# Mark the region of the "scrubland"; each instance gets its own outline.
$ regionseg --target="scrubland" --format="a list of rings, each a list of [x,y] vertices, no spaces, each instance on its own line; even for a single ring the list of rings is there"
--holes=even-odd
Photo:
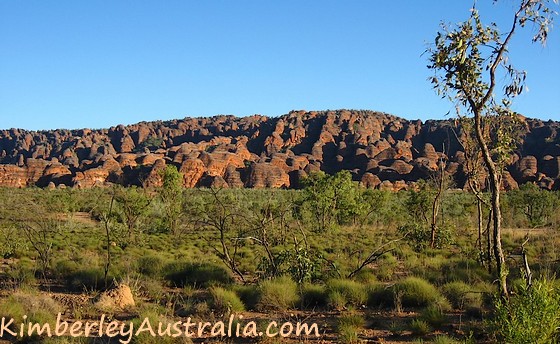
[[[507,258],[511,295],[508,301],[499,299],[491,247],[487,241],[488,210],[483,206],[483,225],[479,236],[476,197],[464,191],[448,189],[444,194],[436,222],[436,240],[431,243],[431,215],[434,192],[428,182],[415,191],[390,192],[360,189],[345,172],[333,176],[317,175],[309,179],[302,190],[208,189],[181,189],[175,181],[176,177],[171,170],[162,189],[119,188],[96,188],[84,190],[0,189],[1,316],[35,322],[55,322],[58,312],[70,321],[98,319],[102,313],[116,320],[139,322],[145,318],[171,322],[189,317],[206,321],[218,321],[238,314],[263,326],[270,321],[304,321],[318,324],[321,337],[307,336],[284,338],[173,338],[133,337],[133,343],[238,342],[328,342],[351,343],[368,342],[403,343],[555,342],[560,312],[556,276],[559,266],[559,194],[528,186],[503,194],[504,232],[503,243]],[[101,309],[94,301],[101,292],[119,283],[130,286],[136,305]],[[83,343],[112,342],[106,338],[47,338],[43,336],[4,339],[9,342]],[[530,268],[532,286],[528,284],[523,251]]]

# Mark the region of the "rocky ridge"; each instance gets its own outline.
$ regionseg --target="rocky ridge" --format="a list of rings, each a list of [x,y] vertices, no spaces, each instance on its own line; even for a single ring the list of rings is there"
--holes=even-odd
[[[293,111],[285,115],[273,118],[257,115],[248,117],[220,116],[164,121],[144,122],[126,126],[120,125],[106,129],[31,131],[13,129],[0,131],[0,186],[13,187],[72,187],[85,188],[113,183],[154,187],[161,186],[160,171],[172,163],[182,173],[184,187],[206,187],[297,188],[302,178],[319,169],[331,174],[341,170],[351,170],[354,179],[361,182],[365,187],[398,190],[413,187],[418,180],[429,178],[437,168],[439,161],[445,161],[445,167],[459,188],[465,187],[464,150],[456,137],[462,132],[453,120],[434,121],[406,120],[389,114],[360,110],[337,110],[333,111]],[[521,142],[503,176],[504,188],[513,189],[526,182],[533,182],[546,189],[560,189],[560,122],[523,119],[524,131]]]

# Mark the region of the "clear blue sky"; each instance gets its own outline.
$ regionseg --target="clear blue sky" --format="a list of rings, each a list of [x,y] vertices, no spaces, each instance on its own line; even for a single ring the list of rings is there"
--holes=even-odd
[[[293,109],[317,110],[346,108],[379,110],[410,119],[441,118],[454,107],[437,97],[426,79],[430,74],[426,67],[426,56],[421,56],[428,42],[432,42],[441,20],[455,22],[467,18],[472,1],[463,0],[412,0],[408,1],[338,0],[289,0],[275,1],[253,0],[178,0],[32,1],[0,0],[0,128],[16,127],[30,129],[75,128],[89,127],[98,128],[149,120],[230,114],[244,116],[257,113],[272,116],[282,115]],[[516,100],[514,109],[530,117],[560,119],[560,30],[553,30],[547,47],[527,44],[527,35],[519,35],[511,49],[514,63],[529,72],[527,81],[530,91]],[[499,7],[491,5],[492,0],[480,0],[479,6],[485,19],[504,23],[509,17],[514,1],[504,0]]]

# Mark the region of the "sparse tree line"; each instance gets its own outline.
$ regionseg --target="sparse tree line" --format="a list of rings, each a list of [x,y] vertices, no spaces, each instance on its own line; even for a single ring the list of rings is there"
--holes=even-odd
[[[273,303],[265,297],[286,301],[285,310],[295,306],[297,297],[280,297],[282,290],[292,290],[309,304],[328,306],[332,309],[367,306],[392,306],[399,312],[405,307],[426,307],[424,315],[413,322],[413,332],[423,332],[425,326],[437,326],[451,306],[464,312],[466,303],[476,304],[479,311],[484,309],[483,300],[471,292],[497,294],[491,301],[493,315],[492,330],[498,340],[512,343],[557,342],[560,323],[560,294],[553,276],[557,272],[560,254],[555,236],[560,224],[560,193],[542,190],[530,183],[508,193],[501,192],[502,173],[518,141],[516,137],[523,120],[510,109],[512,99],[522,93],[526,73],[514,68],[508,57],[510,42],[515,33],[530,22],[536,29],[533,41],[545,43],[554,12],[549,1],[521,0],[512,18],[511,26],[504,34],[494,25],[485,25],[474,6],[467,21],[451,26],[443,25],[428,53],[430,67],[435,73],[431,81],[436,90],[455,104],[462,131],[456,134],[464,149],[468,192],[453,190],[441,159],[431,179],[418,184],[417,189],[395,193],[362,189],[347,170],[334,174],[314,173],[302,182],[303,190],[183,189],[179,172],[171,165],[162,173],[163,185],[160,189],[121,188],[82,190],[0,190],[5,205],[0,211],[3,258],[19,260],[3,276],[7,285],[20,283],[27,278],[23,264],[35,264],[34,276],[45,281],[78,279],[82,271],[74,265],[86,251],[94,254],[100,273],[93,279],[106,288],[112,280],[134,271],[150,278],[164,278],[175,286],[194,286],[211,288],[214,295],[228,295],[228,307],[240,302],[239,310],[250,303],[248,294],[260,292],[255,308],[265,310]],[[236,291],[218,289],[204,277],[218,283],[235,280],[237,285],[247,287]],[[202,265],[194,265],[190,261],[219,263],[225,274]],[[139,256],[136,268],[121,261],[128,256]],[[144,259],[142,250],[150,250],[154,256]],[[92,218],[76,219],[76,215],[87,213]],[[87,225],[92,234],[79,230]],[[164,265],[161,256],[167,256],[168,264]],[[73,236],[83,235],[84,243]],[[61,260],[56,256],[62,252],[66,256]]]
[[[361,280],[370,273],[379,274],[377,278],[389,281],[395,278],[398,265],[392,259],[406,263],[410,259],[455,251],[496,279],[490,221],[491,208],[485,202],[489,197],[488,193],[475,194],[454,189],[443,172],[435,172],[433,179],[420,183],[417,190],[394,192],[361,188],[346,171],[331,175],[316,173],[304,181],[302,190],[196,189],[183,189],[180,185],[181,175],[171,165],[162,175],[164,182],[160,189],[121,188],[79,190],[1,189],[4,204],[0,216],[3,259],[13,262],[2,279],[7,287],[25,283],[26,279],[37,277],[40,284],[62,283],[75,290],[103,288],[135,271],[146,276],[163,276],[174,285],[185,285],[191,278],[198,287],[203,286],[200,275],[207,275],[205,264],[211,263],[227,271],[226,275],[240,285],[258,285],[287,277],[301,288],[336,280]],[[501,195],[505,226],[524,233],[544,229],[556,232],[560,225],[560,193],[542,190],[530,183]],[[524,255],[536,276],[554,271],[556,263],[545,264],[532,246],[555,255],[555,246],[544,248],[536,242],[524,242]],[[509,265],[522,270],[526,262],[514,257],[522,244],[511,241],[505,249]],[[392,294],[390,304],[401,303],[398,294]],[[482,233],[478,233],[479,210],[483,221]],[[167,255],[169,264],[163,266],[161,257]],[[502,301],[501,310],[511,306]]]
[[[452,190],[444,174],[434,173],[434,179],[419,184],[418,189],[396,193],[361,188],[353,181],[349,172],[343,171],[331,176],[323,173],[313,174],[303,182],[303,190],[182,189],[180,183],[181,175],[171,165],[163,174],[163,188],[150,190],[119,187],[78,191],[65,190],[47,191],[38,189],[20,190],[17,197],[11,197],[9,189],[2,190],[6,201],[2,216],[3,254],[6,259],[23,247],[35,252],[39,270],[45,278],[49,273],[54,253],[53,246],[65,237],[76,223],[70,220],[78,213],[87,213],[101,225],[106,262],[105,275],[109,272],[112,249],[124,252],[131,247],[141,245],[153,235],[166,235],[177,244],[193,237],[203,240],[218,259],[242,281],[279,276],[288,273],[299,283],[312,279],[315,274],[324,273],[325,269],[340,276],[344,274],[336,264],[323,256],[321,250],[313,245],[313,239],[326,233],[338,233],[346,227],[386,228],[387,234],[375,247],[369,247],[373,252],[395,238],[390,236],[395,232],[400,240],[406,240],[415,251],[444,248],[452,244],[455,236],[478,229],[472,247],[478,250],[478,261],[492,272],[492,238],[489,234],[492,211],[487,202],[489,195],[484,193],[475,194]],[[502,210],[506,228],[557,228],[559,224],[560,193],[542,190],[532,184],[525,184],[520,189],[503,194]],[[254,269],[247,271],[241,267],[240,256],[247,247],[258,253]],[[356,266],[372,264],[370,255]]]

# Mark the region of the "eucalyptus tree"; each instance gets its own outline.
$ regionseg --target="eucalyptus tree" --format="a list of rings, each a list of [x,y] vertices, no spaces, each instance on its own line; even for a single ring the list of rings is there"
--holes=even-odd
[[[532,41],[545,44],[555,13],[552,9],[557,0],[521,0],[515,2],[515,11],[511,17],[511,24],[504,32],[494,23],[487,25],[483,23],[476,7],[471,8],[469,19],[455,25],[442,24],[441,29],[436,36],[434,45],[428,48],[429,58],[428,68],[434,70],[434,76],[429,80],[441,96],[449,99],[456,104],[459,114],[461,109],[473,117],[475,138],[481,151],[484,164],[489,174],[494,242],[493,247],[498,275],[501,295],[507,298],[507,268],[501,242],[502,219],[500,204],[501,172],[498,165],[506,158],[508,150],[514,143],[509,135],[507,121],[518,121],[519,117],[510,109],[511,101],[523,91],[527,72],[515,68],[509,58],[509,48],[516,31],[531,24],[535,30]],[[493,135],[495,144],[491,145],[488,137],[484,135],[484,131],[497,117],[499,125]]]

